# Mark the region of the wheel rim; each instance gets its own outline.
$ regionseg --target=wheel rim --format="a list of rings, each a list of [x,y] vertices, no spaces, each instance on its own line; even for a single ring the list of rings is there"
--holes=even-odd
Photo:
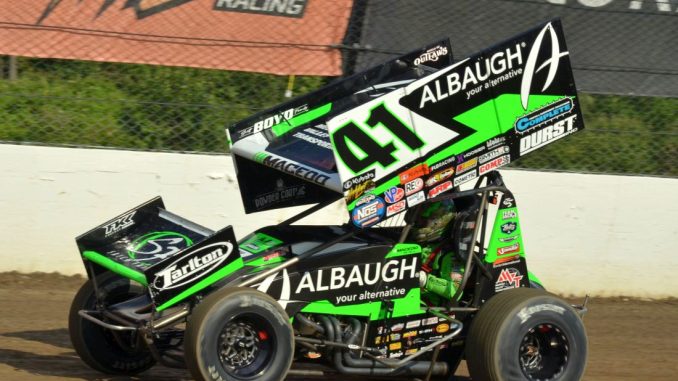
[[[565,371],[569,357],[569,342],[564,332],[557,326],[553,324],[538,324],[529,330],[522,339],[519,350],[519,360],[522,371],[529,380],[554,380],[560,377]]]
[[[275,347],[274,337],[272,328],[266,320],[256,315],[241,315],[235,317],[225,324],[219,335],[217,346],[220,361],[224,369],[230,375],[242,379],[250,379],[256,377],[265,371],[274,355]]]

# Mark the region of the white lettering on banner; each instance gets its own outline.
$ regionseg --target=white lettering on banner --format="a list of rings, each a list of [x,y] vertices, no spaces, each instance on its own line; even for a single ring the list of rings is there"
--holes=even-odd
[[[391,283],[397,280],[410,279],[414,278],[417,272],[417,257],[412,257],[399,261],[394,259],[387,262],[382,266],[380,262],[361,265],[353,265],[346,276],[347,268],[340,267],[336,267],[329,270],[325,269],[321,269],[315,272],[304,272],[300,281],[295,291],[297,294],[303,291],[314,292],[333,290],[358,286],[362,287],[374,285],[380,280],[386,283]]]
[[[215,0],[214,9],[221,10],[241,11],[263,13],[275,15],[281,15],[300,16],[304,11],[307,0]]]

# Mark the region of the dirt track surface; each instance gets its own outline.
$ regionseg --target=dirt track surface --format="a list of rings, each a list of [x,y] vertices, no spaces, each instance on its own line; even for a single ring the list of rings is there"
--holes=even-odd
[[[72,296],[84,281],[81,277],[69,277],[47,274],[32,274],[0,273],[0,369],[0,380],[14,381],[87,380],[131,380],[127,377],[106,377],[87,368],[79,359],[71,347],[67,329],[67,316]],[[593,299],[589,304],[589,313],[585,319],[589,340],[589,358],[584,380],[591,381],[646,380],[660,381],[676,380],[678,372],[678,333],[674,330],[678,319],[678,300],[652,301],[614,298],[610,299]],[[187,371],[156,367],[134,379],[151,381],[190,380]]]

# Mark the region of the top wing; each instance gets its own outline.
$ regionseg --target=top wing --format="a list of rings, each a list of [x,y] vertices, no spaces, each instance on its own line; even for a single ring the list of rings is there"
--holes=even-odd
[[[327,123],[338,171],[348,208],[354,224],[360,227],[370,226],[486,173],[506,165],[524,155],[584,128],[571,68],[560,21],[555,19],[538,27],[334,117]]]

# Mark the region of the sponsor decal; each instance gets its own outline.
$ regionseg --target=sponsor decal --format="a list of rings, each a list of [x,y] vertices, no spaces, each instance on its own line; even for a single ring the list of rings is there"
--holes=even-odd
[[[457,158],[453,156],[448,158],[429,167],[429,170],[432,172],[436,171],[441,168],[451,164],[455,163],[456,159]]]
[[[360,197],[368,191],[375,189],[375,182],[369,180],[364,183],[355,186],[349,189],[346,194],[345,199],[347,204],[349,204]]]
[[[283,243],[284,242],[274,237],[272,237],[263,233],[255,233],[253,236],[243,242],[239,247],[253,254],[257,254],[262,252],[273,248]]]
[[[396,351],[398,352],[394,352],[390,354],[389,353],[389,358],[395,358],[400,357],[404,354],[403,353],[402,351]]]
[[[308,2],[308,0],[290,0],[282,1],[260,0],[215,0],[213,10],[250,13],[262,14],[272,16],[290,17],[297,18],[302,18]]]
[[[136,211],[132,211],[128,213],[107,224],[103,228],[105,233],[105,237],[112,235],[134,225],[136,223],[133,219],[134,215],[135,215]]]
[[[388,205],[386,209],[386,216],[388,217],[396,214],[402,211],[406,208],[406,200],[402,200],[392,205]]]
[[[291,290],[291,284],[289,274],[286,269],[283,269],[281,277],[281,272],[277,272],[269,276],[263,281],[258,285],[257,290],[264,293],[268,293],[268,291],[272,283],[277,279],[282,278],[282,283],[280,291],[280,296],[277,301],[283,309],[285,309],[290,300]]]
[[[520,258],[519,255],[514,255],[516,256],[513,256],[502,258],[497,259],[493,264],[493,268],[503,267],[516,264],[520,262]]]
[[[428,178],[425,183],[426,187],[430,187],[440,182],[449,178],[454,174],[454,170],[453,168],[449,168],[435,173]]]
[[[306,185],[298,185],[287,187],[286,188],[282,179],[278,179],[276,183],[276,188],[274,191],[256,196],[254,199],[255,208],[260,209],[265,208],[269,206],[297,199],[301,199],[305,197],[306,193]]]
[[[514,207],[515,206],[515,202],[513,198],[511,197],[505,197],[502,202],[502,206],[503,205],[508,208]]]
[[[226,241],[204,246],[192,252],[182,256],[157,273],[154,279],[151,283],[152,287],[159,291],[177,288],[199,279],[210,273],[228,258],[233,250],[233,243]]]
[[[411,348],[413,349],[409,349],[405,351],[405,355],[411,355],[416,353],[419,349],[417,348]]]
[[[375,177],[375,171],[376,170],[372,169],[358,176],[352,178],[348,180],[343,183],[343,189],[346,191],[365,183],[370,180],[373,180]]]
[[[304,272],[296,289],[295,294],[303,292],[318,292],[342,289],[347,289],[358,286],[371,286],[381,282],[386,284],[405,279],[413,279],[417,273],[417,259],[415,255],[409,257],[405,257],[401,260],[395,259],[390,260],[382,264],[381,262],[361,264],[348,267],[339,267],[325,268],[310,272]],[[366,292],[366,296],[389,294],[393,293],[394,289],[386,291],[372,292]],[[396,332],[395,325],[391,330]],[[406,290],[402,290],[403,295]]]
[[[487,163],[483,164],[479,167],[479,174],[482,175],[485,173],[503,166],[509,164],[510,162],[510,155],[504,155]]]
[[[424,335],[430,333],[434,332],[433,331],[433,328],[425,328],[427,329],[420,330],[417,332],[421,335]]]
[[[437,317],[431,317],[429,318],[423,319],[422,322],[423,325],[431,325],[436,324],[439,322],[439,318]]]
[[[405,184],[417,178],[427,175],[430,172],[426,163],[422,163],[418,165],[411,168],[404,172],[399,175],[400,181],[401,184]]]
[[[422,179],[420,178],[416,178],[409,182],[404,185],[405,193],[406,197],[407,196],[411,195],[423,189],[424,183]]]
[[[128,257],[136,261],[152,261],[169,257],[192,245],[193,241],[188,237],[180,233],[168,231],[152,232],[143,235],[137,238],[130,243],[127,251]]]
[[[372,201],[377,197],[372,194],[367,194],[356,201],[355,205],[356,207],[361,205],[366,204],[371,201]]]
[[[486,141],[486,145],[488,149],[489,149],[500,144],[504,143],[506,139],[504,136],[498,136],[500,137],[493,138]]]
[[[475,158],[468,160],[465,162],[460,164],[456,166],[456,171],[458,175],[476,167],[478,162],[478,158]]]
[[[505,220],[515,218],[517,217],[517,214],[515,210],[506,210],[502,212],[502,219]]]
[[[464,183],[477,178],[477,173],[474,169],[473,171],[460,176],[457,176],[454,180],[453,186],[458,186]]]
[[[556,101],[540,109],[518,118],[514,124],[514,128],[517,133],[523,134],[529,131],[547,124],[566,115],[568,115],[572,113],[574,106],[572,100],[568,97]]]
[[[511,237],[507,237],[499,238],[499,241],[503,243],[506,243],[514,241],[519,237],[517,236],[513,236]]]
[[[376,197],[372,195],[368,195],[363,198],[373,198],[373,201],[361,202],[361,206],[354,208],[351,214],[353,223],[360,228],[372,225],[380,221],[383,217],[385,213],[385,203],[380,197]],[[357,201],[362,201],[362,197],[361,199]]]
[[[519,243],[515,243],[509,246],[503,247],[497,249],[497,255],[500,256],[516,253],[520,251],[520,245]]]
[[[444,323],[437,325],[435,328],[436,333],[442,334],[448,332],[450,328],[450,325],[447,323]]]
[[[525,154],[533,151],[552,142],[562,138],[577,131],[579,129],[574,126],[577,115],[573,115],[558,121],[551,125],[548,125],[520,139],[520,155]]]
[[[516,223],[512,222],[508,222],[501,225],[501,230],[504,234],[508,234],[507,235],[512,233],[516,230],[517,226]]]
[[[314,145],[325,149],[332,150],[332,146],[328,138],[320,138],[304,133],[312,131],[311,129],[308,129],[303,132],[297,132],[293,134],[293,137],[303,140],[309,143]]]
[[[423,64],[427,62],[434,62],[438,61],[439,57],[444,56],[448,54],[448,48],[443,45],[439,45],[429,49],[414,60],[414,65],[419,65]]]
[[[391,331],[393,332],[397,332],[401,331],[404,327],[404,323],[399,323],[397,324],[396,324],[391,327]]]
[[[544,84],[541,91],[547,90],[556,76],[561,58],[568,55],[569,51],[561,51],[558,39],[555,30],[549,22],[540,32],[536,38],[528,55],[524,68],[524,72],[521,83],[521,103],[524,110],[528,110],[529,99],[534,73],[543,69],[548,65],[548,73]],[[542,44],[544,37],[547,32],[549,32],[550,42],[550,57],[540,64],[537,61],[540,55],[542,48]]]
[[[403,334],[403,338],[409,338],[417,336],[417,331],[415,330],[411,330],[413,331],[409,331]]]
[[[523,70],[521,66],[523,62],[523,55],[521,43],[517,43],[515,46],[506,48],[506,50],[496,52],[490,56],[486,56],[483,60],[478,61],[473,64],[468,63],[462,68],[463,74],[456,72],[452,72],[444,77],[442,76],[435,80],[424,86],[419,103],[419,108],[422,109],[428,104],[434,104],[441,100],[454,95],[465,90],[467,99],[481,91],[483,87],[481,83],[487,81],[491,76],[500,77],[505,75],[510,78],[522,74]],[[472,91],[466,91],[468,87],[472,87]],[[456,66],[465,62],[461,61]]]
[[[255,123],[251,126],[245,128],[239,131],[239,139],[261,132],[281,123],[282,123],[291,119],[298,115],[308,111],[308,105],[303,105],[295,108],[291,108],[265,118]]]
[[[523,324],[532,317],[533,314],[536,313],[546,311],[554,312],[563,315],[565,311],[563,307],[551,304],[542,304],[534,306],[527,307],[523,307],[517,315],[521,320],[521,324]]]
[[[479,156],[480,163],[484,163],[497,157],[501,156],[501,155],[509,153],[509,147],[507,146],[500,146],[500,147]]]
[[[405,328],[407,329],[416,328],[421,326],[421,321],[419,320],[415,320],[407,322]]]
[[[276,251],[274,252],[273,252],[264,256],[263,259],[265,261],[269,261],[282,256],[282,252],[280,251]]]
[[[495,292],[499,292],[511,289],[520,287],[520,282],[523,277],[517,269],[513,268],[507,268],[502,270],[495,284]]]
[[[274,158],[270,155],[268,155],[260,161],[267,166],[293,175],[306,180],[314,182],[320,185],[324,185],[330,177],[314,170],[293,162],[288,162],[287,160],[279,158]]]
[[[419,204],[425,201],[426,200],[425,195],[423,191],[419,192],[407,197],[407,201],[408,207],[411,207]]]
[[[390,341],[397,341],[401,339],[401,334],[395,333],[390,335]]]
[[[457,161],[460,163],[464,161],[464,160],[477,154],[485,150],[485,146],[480,146],[472,150],[467,151],[462,154],[457,155]]]
[[[520,100],[523,110],[528,110],[531,89],[535,78],[535,73],[548,69],[547,73],[540,76],[545,82],[538,87],[544,92],[549,89],[556,76],[561,58],[568,55],[568,51],[561,51],[560,43],[553,27],[550,22],[540,32],[532,43],[528,45],[528,41],[518,41],[502,50],[476,57],[474,61],[467,59],[445,70],[444,75],[440,75],[434,80],[423,86],[419,98],[418,106],[420,110],[462,92],[467,100],[510,79],[522,76],[520,88]],[[547,32],[550,39],[550,43],[543,44]],[[526,47],[531,45],[529,53],[525,54]]]
[[[453,188],[452,181],[448,181],[439,185],[438,185],[429,191],[428,198],[433,198],[440,194],[450,190]]]
[[[392,187],[385,192],[384,193],[384,198],[387,203],[392,204],[402,200],[405,195],[405,191],[402,188],[398,187]]]

